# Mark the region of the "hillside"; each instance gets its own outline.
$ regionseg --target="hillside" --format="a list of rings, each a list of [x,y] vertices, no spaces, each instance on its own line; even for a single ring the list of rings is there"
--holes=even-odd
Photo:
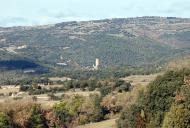
[[[94,65],[95,58],[100,58],[102,67],[108,67],[133,66],[154,65],[159,66],[171,59],[189,54],[190,50],[189,36],[190,32],[190,19],[185,19],[170,17],[162,18],[164,17],[137,17],[139,18],[117,19],[110,19],[93,21],[77,22],[66,22],[53,25],[26,27],[18,27],[0,28],[0,47],[2,51],[23,57],[29,58],[35,62],[39,62],[43,65],[48,65],[51,67],[59,67],[58,63],[63,63],[65,68],[74,68],[78,69]]]
[[[130,106],[126,107],[122,113],[117,123],[118,127],[119,128],[127,128],[125,127],[134,128],[170,128],[174,127],[179,128],[185,128],[190,127],[190,107],[189,109],[190,101],[190,91],[189,80],[190,70],[188,69],[182,69],[184,70],[173,71],[169,71],[159,76],[153,81],[149,84],[145,90],[139,93],[139,96],[137,102],[129,107]]]

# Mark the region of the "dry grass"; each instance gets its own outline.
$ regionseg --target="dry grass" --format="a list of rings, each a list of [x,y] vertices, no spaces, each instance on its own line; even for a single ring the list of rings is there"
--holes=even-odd
[[[180,58],[176,59],[175,59],[169,62],[167,66],[167,69],[170,70],[179,70],[185,68],[189,68],[190,66],[190,56],[185,56],[185,57],[178,59]]]
[[[32,105],[33,104],[35,103],[30,100],[21,100],[17,101],[11,100],[6,100],[4,103],[0,104],[0,111],[4,111],[7,112],[11,110],[16,111],[19,109],[20,110],[25,109],[23,108],[28,107]]]
[[[159,74],[143,75],[135,75],[123,78],[122,79],[126,81],[131,82],[131,83],[133,86],[133,87],[132,91],[124,93],[117,94],[118,104],[122,106],[127,106],[135,103],[138,98],[139,94],[140,91],[145,90],[148,84],[154,80],[157,76],[163,74],[161,73],[157,73]]]
[[[97,123],[93,123],[80,126],[76,127],[79,128],[116,128],[116,119],[109,119],[111,120],[102,121]]]
[[[57,88],[62,87],[64,86],[60,84],[59,84],[56,84],[52,85],[46,85],[45,88],[52,88],[59,87]]]
[[[60,101],[55,101],[49,100],[49,98],[47,94],[43,94],[39,95],[36,95],[37,99],[37,103],[41,104],[43,108],[50,108],[56,103]],[[56,96],[61,96],[63,94],[67,97],[71,97],[77,95],[83,96],[85,97],[89,97],[90,94],[99,94],[99,93],[98,91],[94,91],[90,92],[91,91],[84,91],[86,92],[82,91],[78,91],[74,92],[72,91],[69,91],[65,92],[55,93]],[[30,97],[30,100],[32,100],[32,97]],[[64,100],[63,98],[62,100]]]
[[[12,84],[11,86],[13,87],[8,86],[4,86],[0,89],[0,93],[5,94],[14,93],[18,93],[19,91],[19,87],[14,87]]]
[[[67,91],[69,92],[64,92],[64,94],[70,96],[74,95],[78,95],[82,96],[87,97],[92,94],[100,94],[100,92],[98,91],[77,91],[75,92],[71,91]]]
[[[49,80],[54,81],[62,81],[71,80],[71,78],[65,77],[50,77]]]
[[[123,78],[120,78],[126,81],[131,82],[132,85],[136,86],[137,85],[141,85],[146,86],[147,85],[157,77],[157,76],[163,74],[161,73],[156,73],[158,74],[144,75],[135,75]]]

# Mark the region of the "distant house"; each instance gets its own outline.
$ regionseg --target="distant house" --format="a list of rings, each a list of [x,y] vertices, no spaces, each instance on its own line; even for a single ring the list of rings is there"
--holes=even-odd
[[[23,46],[18,46],[17,49],[20,50],[18,49],[23,49],[27,48],[27,45],[21,45]]]
[[[65,63],[57,63],[57,65],[62,66],[67,66],[67,64]]]
[[[36,71],[32,69],[28,69],[23,71],[25,74],[30,73],[35,73]]]

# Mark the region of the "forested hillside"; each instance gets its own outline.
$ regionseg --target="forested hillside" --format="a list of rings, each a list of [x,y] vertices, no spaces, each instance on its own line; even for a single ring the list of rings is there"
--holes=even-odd
[[[109,19],[96,21],[74,22],[66,22],[53,25],[26,27],[20,27],[0,28],[0,46],[2,51],[22,57],[28,58],[35,62],[36,61],[51,67],[58,67],[57,63],[63,63],[65,68],[74,68],[79,69],[94,65],[95,58],[100,58],[102,68],[103,67],[137,66],[152,65],[159,67],[166,62],[171,59],[189,54],[190,50],[189,38],[190,24],[190,19],[171,18],[169,17],[165,18],[161,17],[138,17],[140,18],[116,19]],[[6,58],[7,56],[1,54],[1,58]]]
[[[182,69],[184,70],[176,71],[170,71],[166,73],[162,76],[157,77],[153,82],[149,84],[147,89],[143,92],[140,92],[138,102],[129,107],[129,106],[125,109],[121,115],[119,120],[118,121],[118,128],[171,128],[175,127],[178,128],[186,128],[190,127],[190,107],[189,109],[190,101],[190,88],[188,80],[189,79],[190,71],[186,69]]]

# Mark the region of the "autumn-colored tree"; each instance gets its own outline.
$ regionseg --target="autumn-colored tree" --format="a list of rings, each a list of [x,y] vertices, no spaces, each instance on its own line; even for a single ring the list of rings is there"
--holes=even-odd
[[[181,106],[179,106],[175,104],[174,103],[171,107],[170,111],[167,113],[166,114],[163,125],[163,128],[189,128],[190,126],[190,111],[188,109],[184,108]]]
[[[109,111],[107,112],[112,114],[112,115],[120,111],[121,109],[121,105],[120,107],[117,103],[117,98],[115,96],[111,96],[109,95],[105,97],[104,97],[101,103],[101,106],[107,111]]]

